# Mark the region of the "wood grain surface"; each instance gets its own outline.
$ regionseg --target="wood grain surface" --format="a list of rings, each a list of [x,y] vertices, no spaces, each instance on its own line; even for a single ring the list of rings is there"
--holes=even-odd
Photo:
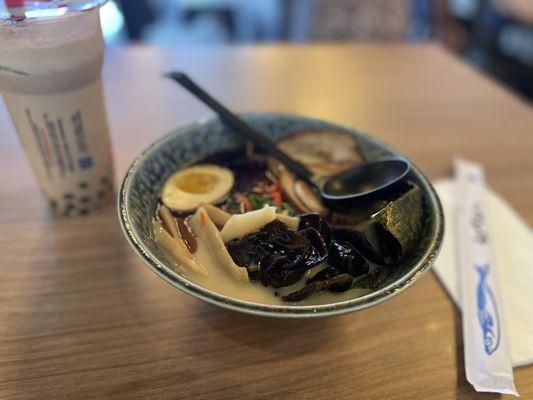
[[[358,313],[321,320],[287,321],[241,315],[211,306],[182,293],[157,278],[131,251],[119,228],[113,203],[94,215],[78,219],[52,219],[34,181],[4,105],[0,111],[0,399],[334,399],[481,399],[498,397],[474,392],[465,379],[459,314],[432,273],[402,295],[386,303]],[[434,45],[323,46],[200,47],[172,49],[137,47],[109,50],[104,69],[107,103],[119,182],[130,161],[151,141],[174,128],[211,113],[173,83],[161,79],[161,71],[181,67],[236,110],[296,113],[331,120],[370,132],[401,150],[433,179],[450,174],[453,155],[460,154],[486,165],[489,184],[507,199],[528,222],[533,225],[533,109],[496,84]],[[533,366],[514,369],[517,387],[524,399],[533,398]]]

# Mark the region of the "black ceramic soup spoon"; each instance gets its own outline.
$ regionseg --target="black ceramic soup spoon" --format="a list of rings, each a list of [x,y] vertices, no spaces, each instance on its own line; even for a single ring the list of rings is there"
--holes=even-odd
[[[277,147],[275,143],[230,111],[201,88],[184,73],[175,71],[164,75],[179,83],[218,114],[222,119],[238,132],[284,164],[290,171],[316,188],[322,198],[330,203],[339,201],[346,202],[360,200],[390,187],[402,180],[410,170],[411,166],[408,160],[400,157],[390,157],[367,163],[350,169],[333,176],[324,177],[314,174],[306,167],[289,156]]]

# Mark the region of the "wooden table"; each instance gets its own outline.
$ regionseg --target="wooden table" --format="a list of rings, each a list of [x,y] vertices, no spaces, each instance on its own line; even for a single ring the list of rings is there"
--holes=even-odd
[[[336,398],[409,399],[492,398],[474,393],[464,378],[460,316],[432,273],[402,295],[386,303],[358,313],[321,320],[278,320],[241,315],[211,306],[178,291],[157,278],[130,249],[119,229],[114,204],[87,218],[64,220],[51,219],[35,184],[4,106],[0,110],[0,254],[0,399],[143,399],[325,399]],[[167,50],[141,47],[109,50],[104,72],[118,183],[131,160],[151,141],[176,127],[210,114],[206,109],[177,86],[160,78],[161,71],[182,67],[238,111],[279,111],[309,115],[350,125],[372,133],[400,149],[434,179],[450,174],[452,157],[458,153],[485,164],[489,182],[533,225],[533,110],[504,89],[434,45],[405,46],[273,46]],[[533,398],[533,366],[515,369],[516,384],[523,398]]]

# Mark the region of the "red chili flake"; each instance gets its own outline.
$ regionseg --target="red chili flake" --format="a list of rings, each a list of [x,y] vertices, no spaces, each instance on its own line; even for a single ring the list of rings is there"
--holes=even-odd
[[[280,191],[276,191],[271,194],[273,201],[276,206],[281,206],[283,199],[282,195]]]
[[[249,201],[246,197],[239,193],[236,193],[235,195],[235,199],[241,203],[242,203],[246,212],[250,211],[254,210],[253,209]]]
[[[273,184],[267,187],[265,191],[268,194],[272,194],[275,192],[279,192],[281,188],[281,185],[279,180],[276,180]]]

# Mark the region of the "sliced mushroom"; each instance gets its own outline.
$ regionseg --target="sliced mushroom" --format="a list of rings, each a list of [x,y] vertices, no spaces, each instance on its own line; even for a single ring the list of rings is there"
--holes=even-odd
[[[236,265],[230,255],[222,239],[221,233],[209,216],[205,208],[203,207],[199,207],[195,214],[188,218],[187,222],[196,235],[200,244],[208,246],[209,250],[209,254],[215,262],[215,263],[223,268],[233,277],[237,280],[240,281],[248,282],[248,275],[247,270]]]
[[[305,182],[301,180],[297,180],[293,173],[284,168],[279,176],[281,187],[284,193],[289,199],[300,211],[305,213],[312,212],[325,213],[327,209],[323,204],[320,198],[314,190]]]
[[[299,199],[309,210],[313,212],[317,212],[321,214],[326,213],[327,209],[318,195],[309,184],[302,180],[297,180],[294,184],[294,191],[296,195]]]
[[[279,176],[281,188],[284,193],[294,205],[298,210],[305,213],[310,212],[310,210],[299,198],[296,194],[294,186],[296,181],[294,174],[293,174],[284,167]]]

